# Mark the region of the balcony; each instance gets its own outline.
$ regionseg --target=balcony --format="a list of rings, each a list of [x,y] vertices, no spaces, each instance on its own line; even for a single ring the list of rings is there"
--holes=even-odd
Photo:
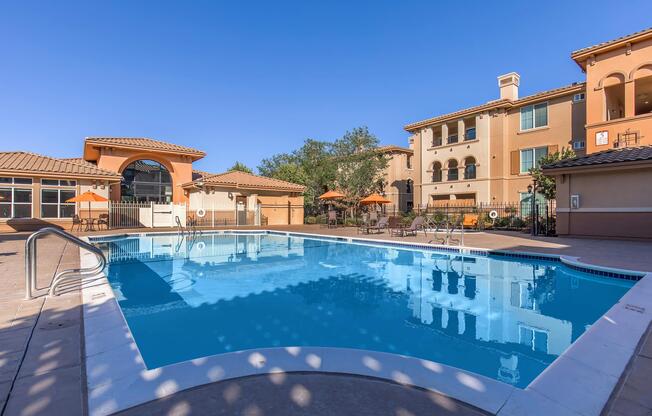
[[[624,148],[628,147],[637,146],[640,144],[640,132],[636,131],[631,133],[628,129],[625,133],[618,133],[617,139],[613,143],[613,148]]]

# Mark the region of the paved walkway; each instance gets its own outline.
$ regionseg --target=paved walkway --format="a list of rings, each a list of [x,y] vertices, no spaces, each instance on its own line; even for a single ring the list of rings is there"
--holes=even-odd
[[[5,234],[0,236],[0,302],[2,306],[0,313],[0,406],[3,415],[84,415],[84,371],[82,365],[82,321],[79,292],[66,294],[53,298],[42,297],[29,301],[24,301],[24,240],[27,235]],[[51,236],[39,241],[38,287],[48,286],[57,270],[79,266],[79,249]]]
[[[3,415],[86,415],[84,383],[82,323],[79,292],[68,293],[56,298],[42,298],[24,302],[24,234],[0,234],[0,390],[0,407]],[[275,383],[269,376],[256,376],[202,386],[128,410],[125,415],[165,414],[170,415],[207,414],[278,415],[455,415],[480,415],[479,411],[443,396],[383,381],[355,376],[293,373],[285,375],[283,383]],[[467,246],[572,255],[590,263],[607,266],[652,271],[651,242],[557,238],[531,238],[527,234],[509,233],[467,233],[464,238]],[[648,391],[652,383],[652,335],[649,330],[628,370],[603,413],[616,416],[631,415],[652,415],[652,399]],[[79,266],[78,249],[50,236],[39,242],[39,286],[47,285],[57,270]],[[268,228],[346,236],[358,236],[356,229],[329,229],[316,226],[269,227]],[[433,236],[420,234],[416,237],[395,238],[403,241],[428,242]],[[387,240],[387,234],[367,236]]]

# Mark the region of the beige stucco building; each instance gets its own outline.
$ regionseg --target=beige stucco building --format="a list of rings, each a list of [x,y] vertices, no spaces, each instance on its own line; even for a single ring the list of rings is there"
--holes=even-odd
[[[388,165],[384,172],[385,186],[383,190],[384,196],[392,202],[385,208],[391,212],[396,211],[410,211],[413,207],[414,171],[412,163],[413,163],[414,152],[412,148],[406,148],[392,145],[380,147],[380,150],[385,154],[388,159]]]
[[[528,170],[537,164],[539,158],[548,153],[553,153],[564,147],[572,147],[579,153],[583,153],[585,145],[584,125],[585,121],[585,84],[578,83],[521,98],[519,94],[520,76],[514,72],[498,77],[499,99],[481,105],[406,125],[405,129],[412,134],[409,139],[414,149],[414,204],[420,206],[435,206],[448,204],[463,205],[481,203],[517,202],[524,198],[531,180]]]

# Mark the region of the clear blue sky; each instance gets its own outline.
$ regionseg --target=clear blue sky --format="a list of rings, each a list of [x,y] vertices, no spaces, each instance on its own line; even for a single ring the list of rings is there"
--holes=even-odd
[[[583,80],[583,75],[569,56],[571,51],[651,26],[652,4],[649,0],[633,1],[470,2],[400,1],[233,1],[229,2],[87,1],[8,1],[0,3],[0,150],[26,150],[59,157],[80,156],[84,136],[146,136],[199,148],[209,153],[196,167],[212,171],[227,169],[236,159],[255,167],[261,158],[298,147],[306,137],[331,141],[353,127],[365,125],[385,144],[406,144],[404,124],[498,98],[496,76],[513,70],[521,73],[521,96]]]

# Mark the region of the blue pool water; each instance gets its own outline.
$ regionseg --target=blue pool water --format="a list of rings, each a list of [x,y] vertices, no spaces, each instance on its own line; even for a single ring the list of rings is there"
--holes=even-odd
[[[209,234],[190,240],[174,235],[128,237],[98,243],[108,255],[108,278],[148,369],[209,355],[261,347],[310,346],[357,348],[402,354],[455,366],[521,387],[526,386],[627,291],[633,282],[574,271],[558,262],[487,256],[470,256],[444,252],[366,245],[278,235],[227,235]]]

